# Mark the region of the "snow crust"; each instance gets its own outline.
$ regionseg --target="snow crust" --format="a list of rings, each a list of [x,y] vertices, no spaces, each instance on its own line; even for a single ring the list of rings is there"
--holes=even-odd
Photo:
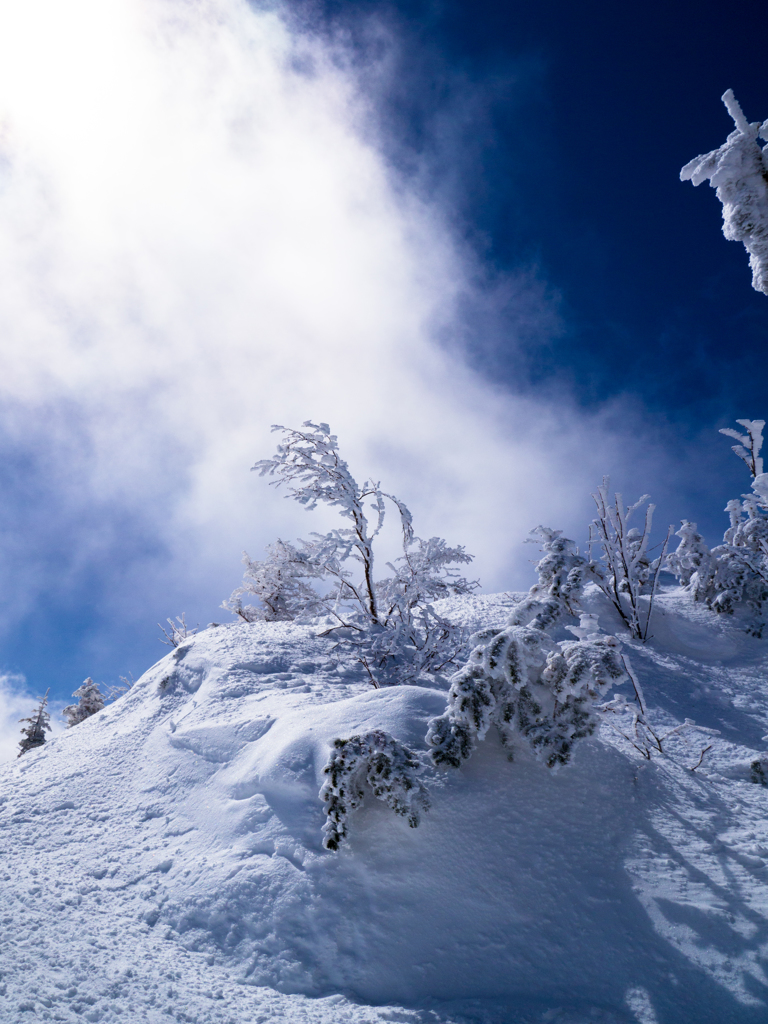
[[[624,641],[661,726],[691,718],[722,733],[693,773],[703,743],[695,733],[649,763],[607,730],[578,748],[573,765],[555,774],[520,750],[511,764],[493,732],[462,769],[426,772],[432,807],[416,830],[372,797],[350,820],[350,841],[339,853],[322,850],[323,805],[318,797],[333,739],[382,728],[425,758],[428,721],[445,710],[446,690],[427,685],[374,690],[352,659],[339,661],[311,626],[277,622],[222,626],[199,633],[156,664],[116,703],[0,770],[0,1020],[258,1022],[530,1022],[627,1024],[752,1024],[768,1016],[768,788],[750,781],[768,729],[768,646],[673,590],[659,596],[649,643]],[[504,625],[516,597],[483,595],[442,602],[440,611],[474,628]],[[591,607],[606,629],[620,629],[603,597],[591,595]]]

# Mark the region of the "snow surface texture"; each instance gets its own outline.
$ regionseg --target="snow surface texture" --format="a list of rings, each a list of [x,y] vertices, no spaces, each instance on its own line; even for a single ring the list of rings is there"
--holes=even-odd
[[[649,643],[625,642],[658,722],[666,727],[688,716],[722,736],[680,738],[670,755],[645,762],[608,729],[577,747],[573,764],[554,774],[520,748],[511,764],[493,729],[462,769],[423,772],[432,807],[415,829],[372,795],[349,819],[349,839],[338,853],[322,849],[323,804],[318,798],[334,739],[383,730],[427,761],[426,724],[446,708],[446,691],[427,685],[372,689],[354,660],[335,662],[310,626],[276,622],[222,626],[191,637],[152,668],[116,703],[0,770],[0,1021],[213,1022],[493,1022],[497,1024],[756,1024],[768,1019],[768,787],[752,781],[768,727],[768,643],[740,632],[729,622],[671,590],[659,597]],[[458,598],[440,608],[470,628],[505,626],[515,598],[501,595]],[[619,628],[604,597],[589,598],[605,629]],[[690,771],[706,741],[714,743],[697,772]]]
[[[753,289],[768,293],[768,153],[758,143],[758,138],[768,142],[768,121],[748,123],[731,89],[721,97],[737,126],[723,145],[710,153],[695,158],[683,167],[680,173],[681,180],[691,180],[695,187],[708,179],[723,207],[723,233],[728,240],[742,241],[750,256],[750,264],[753,274]]]

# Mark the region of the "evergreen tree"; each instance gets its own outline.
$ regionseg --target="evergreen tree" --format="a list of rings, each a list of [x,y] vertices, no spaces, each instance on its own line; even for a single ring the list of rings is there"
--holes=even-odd
[[[335,740],[333,753],[323,771],[328,777],[320,792],[328,819],[323,828],[324,835],[323,846],[329,850],[338,850],[348,837],[348,819],[350,814],[361,806],[367,790],[390,807],[396,814],[406,817],[410,827],[418,827],[421,813],[429,810],[429,800],[426,791],[418,776],[423,768],[415,754],[389,734],[381,730],[375,730],[369,733]]]
[[[30,717],[19,720],[28,723],[21,731],[23,737],[19,744],[20,750],[19,757],[30,750],[42,746],[46,741],[45,731],[51,731],[50,716],[46,710],[50,689],[48,689],[39,704]]]
[[[93,682],[92,678],[88,677],[81,686],[72,695],[79,698],[78,703],[65,707],[61,713],[66,720],[68,729],[80,723],[103,709],[105,705],[104,697],[101,693],[97,684]]]

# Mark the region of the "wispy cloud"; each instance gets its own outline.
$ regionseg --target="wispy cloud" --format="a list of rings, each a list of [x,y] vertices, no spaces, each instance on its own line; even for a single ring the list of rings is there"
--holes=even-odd
[[[587,483],[595,482],[619,441],[569,406],[513,397],[476,373],[461,356],[467,300],[492,311],[493,302],[479,296],[475,260],[453,233],[447,212],[399,178],[380,154],[371,106],[327,44],[289,32],[278,15],[236,0],[75,2],[35,1],[0,11],[0,67],[2,183],[0,194],[0,333],[3,477],[9,508],[2,558],[17,582],[4,611],[8,630],[17,629],[50,598],[59,610],[76,595],[96,616],[88,641],[95,658],[150,608],[150,619],[225,596],[244,545],[255,554],[278,533],[289,538],[314,526],[246,472],[250,464],[271,450],[270,423],[297,424],[308,417],[330,421],[356,474],[378,476],[414,508],[418,530],[468,544],[487,587],[508,586],[525,556],[517,542],[540,520],[567,525],[588,508]]]

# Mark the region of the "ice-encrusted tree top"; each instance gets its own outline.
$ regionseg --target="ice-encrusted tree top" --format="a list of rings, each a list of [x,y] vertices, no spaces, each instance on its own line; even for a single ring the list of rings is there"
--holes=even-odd
[[[681,180],[690,180],[696,186],[708,179],[723,207],[723,233],[728,240],[742,241],[749,253],[753,288],[768,295],[768,147],[761,147],[757,139],[768,142],[768,121],[748,123],[731,89],[722,98],[736,126],[723,145],[707,154],[698,156],[683,167],[680,173]]]

